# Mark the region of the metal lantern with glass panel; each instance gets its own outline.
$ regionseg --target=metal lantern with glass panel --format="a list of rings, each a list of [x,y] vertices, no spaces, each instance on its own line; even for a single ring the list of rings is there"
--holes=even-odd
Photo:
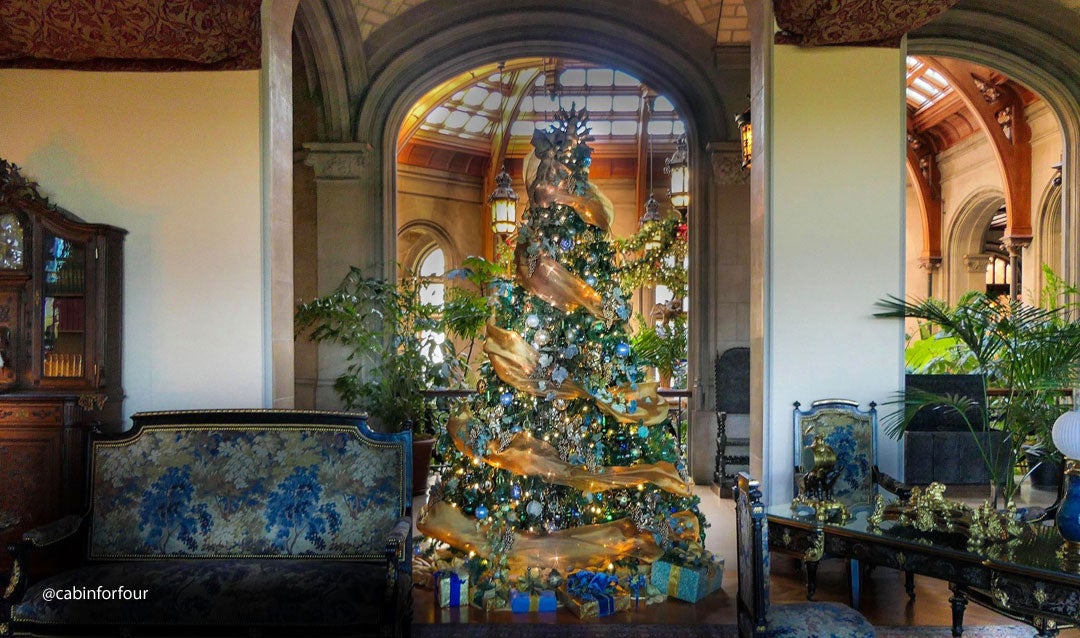
[[[735,121],[739,130],[741,147],[742,163],[742,167],[747,169],[751,167],[752,159],[753,139],[750,107],[735,117]]]
[[[690,200],[689,168],[688,163],[688,149],[685,134],[676,138],[674,154],[665,160],[665,172],[671,175],[671,181],[669,192],[672,204],[676,208],[681,209],[689,206]]]
[[[505,238],[514,232],[516,225],[516,209],[518,198],[511,185],[512,179],[503,166],[495,180],[496,185],[488,200],[491,211],[492,227],[495,234]]]

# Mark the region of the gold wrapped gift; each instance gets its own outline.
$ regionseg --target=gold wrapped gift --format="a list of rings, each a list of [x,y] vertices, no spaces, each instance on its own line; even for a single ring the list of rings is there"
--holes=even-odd
[[[556,590],[557,599],[578,617],[584,619],[597,618],[610,615],[616,612],[628,610],[630,605],[630,597],[628,592],[621,587],[617,587],[614,593],[608,596],[600,596],[591,600],[581,600],[569,594],[564,584]]]

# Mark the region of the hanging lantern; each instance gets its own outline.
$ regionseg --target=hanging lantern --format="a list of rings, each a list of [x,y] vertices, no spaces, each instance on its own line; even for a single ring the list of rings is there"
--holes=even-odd
[[[684,134],[677,139],[675,151],[671,157],[665,160],[665,172],[671,175],[671,182],[669,193],[672,204],[675,208],[684,208],[689,206],[690,198],[689,170],[686,138]]]
[[[745,111],[735,117],[735,121],[738,127],[740,135],[742,158],[742,168],[750,168],[752,160],[752,137],[751,112],[749,106]]]
[[[491,210],[492,227],[495,234],[505,237],[513,233],[516,227],[516,207],[518,198],[511,185],[511,178],[503,166],[495,178],[496,185],[488,200]]]
[[[639,222],[639,228],[644,228],[648,223],[658,221],[662,218],[659,212],[659,203],[651,192],[644,206],[644,213]],[[661,244],[658,238],[654,236],[644,243],[643,248],[647,251],[661,248]]]

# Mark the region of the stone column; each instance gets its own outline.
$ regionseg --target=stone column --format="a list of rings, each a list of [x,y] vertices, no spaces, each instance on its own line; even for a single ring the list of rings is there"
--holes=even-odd
[[[768,502],[781,503],[792,497],[794,457],[792,403],[839,397],[858,401],[863,408],[875,400],[883,417],[896,407],[885,404],[903,388],[903,321],[874,318],[875,301],[889,295],[903,296],[905,123],[904,100],[904,55],[900,49],[877,47],[801,47],[775,44],[771,1],[749,0],[752,34],[752,100],[755,153],[751,172],[752,298],[752,374],[751,405],[751,438],[761,448],[751,448],[752,471],[762,478]],[[897,476],[902,470],[902,450],[897,440],[878,436],[880,470]],[[830,78],[829,91],[821,91],[821,78]]]
[[[319,295],[329,294],[338,286],[354,265],[374,275],[382,273],[382,234],[381,211],[364,210],[363,204],[374,181],[370,145],[363,142],[321,143],[304,144],[307,154],[305,163],[314,169],[316,181],[317,223],[317,289]],[[323,344],[318,347],[317,379],[297,379],[298,387],[315,383],[315,407],[319,409],[335,409],[340,407],[340,402],[332,387],[333,381],[346,367],[345,355],[338,346]],[[381,175],[379,167],[374,165],[374,175]]]
[[[699,335],[693,342],[697,344],[696,361],[697,378],[689,380],[693,392],[691,446],[691,473],[698,484],[712,483],[716,449],[716,398],[715,358],[731,347],[749,346],[749,287],[750,283],[749,244],[749,172],[741,167],[741,153],[738,142],[710,142],[706,148],[710,168],[709,201],[706,218],[690,230],[703,234],[699,247],[693,254],[702,263],[691,263],[691,269],[696,275],[690,298],[694,334]],[[734,415],[728,420],[730,432],[733,421],[737,436],[745,436],[748,428],[746,415]]]

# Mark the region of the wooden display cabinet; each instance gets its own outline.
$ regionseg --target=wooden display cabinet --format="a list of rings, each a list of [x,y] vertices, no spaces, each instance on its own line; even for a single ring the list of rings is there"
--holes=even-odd
[[[16,166],[0,158],[0,509],[19,515],[19,525],[0,536],[0,546],[18,538],[25,530],[86,509],[85,453],[90,428],[115,431],[122,429],[121,344],[122,280],[124,230],[107,225],[87,223],[42,198],[35,183],[24,178]],[[11,565],[6,555],[0,554],[0,571]]]

